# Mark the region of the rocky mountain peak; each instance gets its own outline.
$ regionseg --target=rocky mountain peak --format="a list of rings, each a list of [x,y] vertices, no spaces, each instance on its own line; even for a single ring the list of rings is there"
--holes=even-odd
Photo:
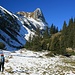
[[[34,12],[35,16],[35,19],[38,21],[45,21],[45,19],[42,12],[40,8],[37,8]]]
[[[40,8],[38,8],[33,12],[35,12],[40,15],[42,15],[42,12]]]
[[[44,21],[45,23],[45,19],[42,12],[40,8],[38,8],[34,11],[32,12],[28,12],[20,11],[22,12],[17,12],[18,15],[24,16],[28,18],[32,18],[38,21]]]
[[[45,27],[49,24],[47,24],[43,15],[42,11],[38,8],[33,12],[28,12],[20,11],[22,12],[17,12],[17,14],[14,14],[1,6],[0,7],[0,42],[4,43],[5,45],[5,49],[9,50],[13,50],[18,49],[24,46],[27,40],[29,40],[29,36],[32,35],[30,36],[37,35],[35,33],[37,28],[39,27],[41,31],[42,30],[46,28]]]

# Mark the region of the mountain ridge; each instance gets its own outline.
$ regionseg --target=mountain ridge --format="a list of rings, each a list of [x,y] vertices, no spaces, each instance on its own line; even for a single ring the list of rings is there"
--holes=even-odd
[[[40,8],[38,8],[32,12],[28,12],[20,11],[22,12],[17,12],[17,14],[19,14],[28,18],[32,18],[38,21],[39,17],[40,19],[41,21],[45,21],[45,19],[42,12]],[[41,17],[42,18],[40,18],[40,17]]]
[[[42,12],[39,8],[37,9],[33,12],[35,17],[36,18],[30,17],[28,17],[24,15],[21,14],[27,14],[25,12],[20,13],[16,14],[14,14],[10,12],[1,6],[0,7],[0,42],[3,42],[5,44],[6,48],[4,49],[9,50],[14,50],[18,48],[23,47],[23,45],[25,45],[27,39],[28,41],[30,34],[31,36],[35,35],[36,30],[39,26],[40,30],[45,29],[46,26],[48,26],[47,22],[46,22]],[[30,16],[33,14],[31,13],[30,15],[27,11],[28,16],[29,14]]]

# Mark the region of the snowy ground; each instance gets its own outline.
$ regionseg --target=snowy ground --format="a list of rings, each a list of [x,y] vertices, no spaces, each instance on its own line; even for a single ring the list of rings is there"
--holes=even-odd
[[[75,75],[75,56],[72,56],[69,58],[61,56],[51,57],[46,57],[45,54],[49,53],[47,52],[35,52],[22,49],[23,50],[16,51],[12,53],[8,51],[4,51],[6,63],[5,61],[5,69],[3,73],[0,72],[0,75]]]

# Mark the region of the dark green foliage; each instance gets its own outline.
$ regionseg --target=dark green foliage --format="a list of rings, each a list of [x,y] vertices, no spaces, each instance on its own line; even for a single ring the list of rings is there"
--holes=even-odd
[[[52,24],[50,28],[50,35],[54,34],[58,32],[58,27],[56,27]]]
[[[49,28],[47,26],[43,34],[43,38],[45,38],[45,39],[49,37]]]
[[[29,42],[26,43],[25,48],[37,51],[46,50],[51,50],[49,49],[50,47],[50,43],[51,45],[50,39],[51,35],[50,37],[49,28],[47,26],[43,32],[43,33],[42,35],[39,28],[36,29],[36,33],[37,35],[33,37],[32,41],[30,36]]]
[[[66,52],[66,48],[71,48],[75,49],[75,18],[73,21],[72,17],[69,21],[68,26],[66,22],[67,21],[64,21],[62,30],[60,31],[62,32],[58,32],[58,27],[56,27],[52,24],[50,28],[47,27],[45,31],[44,30],[41,38],[40,34],[41,36],[40,31],[41,30],[37,29],[37,36],[32,39],[31,42],[27,42],[26,45],[29,49],[37,51],[42,50],[48,50],[52,52],[52,54],[55,54],[53,55],[58,54],[66,55],[69,54],[75,54],[74,51],[72,53],[68,53]]]
[[[74,39],[75,35],[75,22],[72,18],[69,20],[69,24],[67,26],[65,21],[64,23],[62,33],[63,38],[62,39],[64,47],[66,48],[70,47],[71,48],[75,47],[75,42],[74,44],[75,38]]]
[[[64,21],[62,32],[61,43],[61,47],[62,49],[66,49],[67,45],[67,40],[68,36],[67,33],[68,33],[67,30],[68,32],[67,27],[66,21]]]
[[[38,36],[34,36],[34,39],[33,37],[32,41],[27,42],[25,46],[25,48],[36,51],[41,51],[42,50],[41,47],[41,40],[40,42],[41,38]]]
[[[1,42],[0,43],[0,49],[4,49],[5,45]]]

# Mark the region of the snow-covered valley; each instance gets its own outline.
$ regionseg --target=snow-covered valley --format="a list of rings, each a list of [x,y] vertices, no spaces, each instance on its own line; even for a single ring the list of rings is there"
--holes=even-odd
[[[62,56],[48,57],[44,55],[49,53],[47,51],[43,52],[45,51],[41,52],[37,52],[31,51],[24,49],[20,49],[22,50],[14,51],[15,52],[4,51],[5,57],[5,66],[4,64],[5,69],[3,73],[0,72],[1,73],[0,75],[75,75],[75,56],[71,56],[70,58]]]

